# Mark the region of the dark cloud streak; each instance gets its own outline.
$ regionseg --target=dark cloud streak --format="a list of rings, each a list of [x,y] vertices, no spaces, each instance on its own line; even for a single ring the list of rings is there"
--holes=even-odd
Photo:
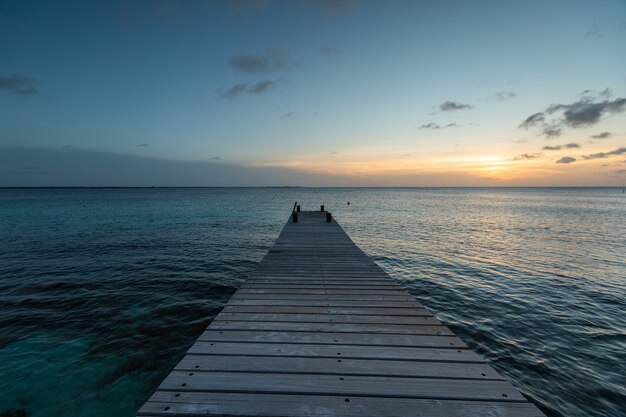
[[[556,161],[557,164],[568,164],[572,163],[576,161],[576,158],[567,156],[565,157],[563,157]]]
[[[438,106],[441,111],[453,111],[470,109],[474,107],[474,106],[468,104],[464,104],[459,102],[450,101],[446,101]]]
[[[293,59],[289,50],[285,49],[271,48],[266,48],[264,52],[259,54],[239,54],[231,56],[228,61],[229,65],[234,69],[243,73],[250,74],[270,74],[280,70],[290,69],[298,64]]]
[[[616,155],[621,155],[626,154],[626,147],[620,147],[620,148],[607,152],[601,152],[582,156],[584,157],[582,158],[586,160],[599,159],[608,158],[608,157]]]
[[[281,84],[288,82],[289,81],[281,79],[279,80],[263,80],[253,84],[246,83],[236,84],[228,88],[219,90],[218,93],[222,98],[234,99],[244,94],[259,95],[274,90]]]
[[[35,81],[29,78],[18,75],[14,75],[11,77],[0,77],[0,90],[4,90],[10,93],[22,96],[33,96],[39,93],[39,91],[36,85]]]
[[[602,132],[600,133],[595,135],[591,135],[590,138],[599,139],[606,139],[612,136],[611,132]]]

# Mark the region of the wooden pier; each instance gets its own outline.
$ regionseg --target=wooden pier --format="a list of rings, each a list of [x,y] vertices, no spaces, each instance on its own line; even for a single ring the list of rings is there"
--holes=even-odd
[[[334,219],[327,223],[326,212],[297,212],[297,223],[289,219],[274,245],[245,282],[138,413],[139,416],[239,416],[296,417],[348,416],[355,417],[440,417],[444,416],[491,417],[539,417],[544,415],[479,356],[468,347],[359,249]]]

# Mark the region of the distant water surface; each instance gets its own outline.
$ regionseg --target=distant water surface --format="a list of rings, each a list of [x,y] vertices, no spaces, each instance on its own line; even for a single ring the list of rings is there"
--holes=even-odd
[[[409,189],[210,188],[206,189],[0,189],[0,414],[23,409],[32,417],[133,416],[271,246],[297,199],[305,209],[315,209],[324,203],[354,240],[367,253],[533,401],[553,416],[626,416],[626,196],[620,188]]]

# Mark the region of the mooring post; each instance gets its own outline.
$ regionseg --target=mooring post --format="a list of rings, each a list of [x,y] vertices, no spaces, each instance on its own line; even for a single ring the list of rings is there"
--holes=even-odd
[[[326,222],[330,223],[332,220],[332,216],[330,212],[326,212]]]
[[[296,207],[296,211],[299,212],[301,211],[300,205],[297,205]]]
[[[298,221],[298,212],[296,211],[297,212],[292,212],[292,221],[293,223],[297,223]]]
[[[321,205],[320,211],[323,212],[324,212],[324,205]]]

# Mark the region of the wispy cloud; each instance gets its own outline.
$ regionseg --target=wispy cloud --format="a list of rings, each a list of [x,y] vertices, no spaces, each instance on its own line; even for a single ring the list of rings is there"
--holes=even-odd
[[[590,138],[599,139],[606,139],[612,136],[611,132],[606,132],[606,131],[595,135],[591,135]]]
[[[234,69],[243,73],[250,74],[270,74],[280,70],[288,69],[297,66],[297,62],[293,59],[289,49],[270,48],[266,48],[264,52],[257,54],[237,54],[230,57],[228,61],[229,65]]]
[[[513,158],[514,161],[524,160],[535,159],[540,157],[543,155],[540,153],[524,153]]]
[[[221,157],[219,156],[215,156],[207,158],[208,161],[217,161],[221,159]]]
[[[583,159],[587,160],[608,158],[610,156],[626,154],[626,147],[620,147],[620,148],[607,152],[601,152],[587,155],[583,155]]]
[[[545,116],[543,112],[539,112],[527,117],[519,126],[519,128],[523,128],[528,129],[544,122],[545,122]]]
[[[141,148],[146,148],[150,146],[148,143],[143,143],[141,144],[137,144],[136,147]]]
[[[219,90],[218,93],[221,97],[232,99],[236,98],[243,94],[259,95],[274,90],[280,85],[289,81],[282,79],[277,80],[263,80],[256,83],[244,83],[236,84],[228,88]]]
[[[576,161],[576,158],[567,156],[565,157],[563,157],[556,161],[556,163],[564,164],[568,164],[572,163]]]
[[[449,111],[464,110],[473,108],[474,106],[467,104],[462,103],[453,101],[446,101],[438,106],[441,111]]]
[[[546,125],[542,130],[542,134],[547,138],[552,138],[561,136],[562,132],[562,129],[556,125]]]
[[[580,148],[580,145],[577,143],[567,143],[569,144],[561,145],[549,146],[545,146],[541,149],[546,150],[554,151],[553,150],[569,149]]]
[[[33,96],[39,93],[39,91],[34,80],[23,76],[18,75],[14,75],[10,77],[0,77],[0,91],[5,91],[14,94],[22,96]]]
[[[279,118],[283,119],[287,119],[292,117],[294,112],[290,111],[284,114]]]
[[[461,127],[462,126],[458,124],[453,122],[454,123],[449,123],[445,125],[440,125],[434,122],[430,122],[420,126],[420,129],[430,129],[434,130],[441,129],[457,127]]]
[[[500,92],[496,92],[482,100],[495,100],[502,101],[509,100],[518,96],[517,95],[516,93],[512,91],[498,91]]]

